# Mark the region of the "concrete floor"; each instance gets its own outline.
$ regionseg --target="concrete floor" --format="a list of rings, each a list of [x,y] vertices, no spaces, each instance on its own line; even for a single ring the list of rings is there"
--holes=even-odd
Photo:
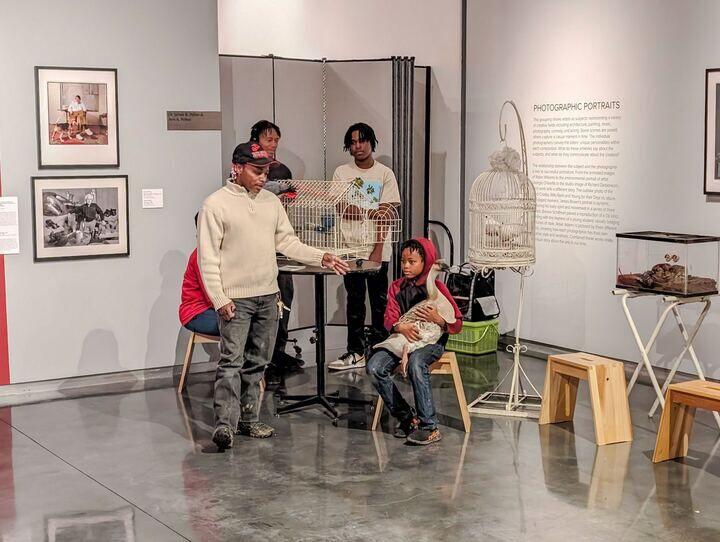
[[[427,448],[409,446],[387,434],[367,431],[372,411],[354,408],[334,427],[320,411],[312,410],[274,418],[274,394],[266,392],[260,416],[277,427],[277,437],[259,441],[239,437],[234,448],[219,455],[209,440],[212,427],[211,385],[208,381],[192,383],[187,399],[179,401],[171,388],[26,405],[0,409],[0,541],[169,540],[406,540],[423,541],[614,540],[720,540],[720,455],[716,455],[718,431],[709,415],[699,414],[688,459],[654,465],[650,461],[659,416],[649,420],[646,414],[653,396],[650,389],[640,385],[631,396],[635,440],[630,444],[595,447],[586,386],[582,386],[574,423],[539,427],[535,421],[474,417],[472,434],[462,432],[453,390],[447,377],[434,377],[435,395],[441,417],[444,440]],[[491,355],[465,363],[463,371],[468,400],[493,384],[510,361],[504,354]],[[330,375],[328,387],[349,396],[371,396],[363,373]],[[312,388],[314,368],[288,379],[285,386],[294,392]],[[544,362],[528,359],[524,363],[537,387],[542,385]]]

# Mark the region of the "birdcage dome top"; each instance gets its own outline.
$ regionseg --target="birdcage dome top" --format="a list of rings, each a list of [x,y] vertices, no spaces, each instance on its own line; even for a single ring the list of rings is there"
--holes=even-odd
[[[506,146],[494,153],[489,157],[491,169],[480,174],[472,185],[470,196],[470,204],[472,208],[478,205],[489,204],[498,205],[502,203],[509,204],[514,201],[519,204],[524,202],[523,206],[527,208],[535,208],[535,190],[531,181],[522,170],[522,161],[518,152],[510,147]]]

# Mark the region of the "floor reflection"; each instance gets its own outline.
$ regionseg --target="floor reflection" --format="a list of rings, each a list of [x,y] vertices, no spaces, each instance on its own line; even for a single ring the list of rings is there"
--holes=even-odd
[[[583,540],[720,541],[720,522],[715,503],[720,487],[720,460],[716,426],[699,421],[688,458],[652,466],[650,459],[655,437],[654,422],[645,416],[654,396],[652,389],[639,388],[633,395],[634,442],[595,447],[589,398],[580,391],[574,422],[539,427],[535,421],[473,416],[471,433],[463,432],[451,378],[433,378],[433,393],[441,420],[442,442],[428,447],[409,446],[385,429],[374,432],[367,430],[373,414],[369,407],[341,407],[342,417],[337,428],[319,408],[274,418],[278,399],[272,388],[265,392],[260,407],[260,418],[276,427],[276,437],[260,441],[238,436],[235,447],[220,455],[210,441],[213,427],[212,379],[193,380],[182,398],[169,388],[0,409],[0,538],[1,542],[35,540],[129,540],[275,540],[463,540],[479,536],[492,541],[576,539]],[[468,361],[463,368],[468,399],[495,385],[497,374],[503,374],[511,359],[499,355]],[[356,399],[376,397],[362,371],[328,376],[328,389]],[[284,385],[293,394],[313,390],[313,370],[289,377]],[[544,364],[526,361],[535,383],[541,383]],[[401,382],[402,392],[410,394],[409,386]]]
[[[581,469],[578,464],[578,457],[573,421],[560,424],[539,425],[538,430],[545,484],[548,490],[570,502],[578,504],[580,496],[584,496],[587,508],[599,508],[607,510],[617,510],[622,503],[624,486],[629,462],[631,446],[630,442],[599,446],[595,445],[594,457],[589,481],[581,481]]]
[[[103,540],[117,542],[135,542],[134,511],[131,507],[125,507],[117,510],[99,513],[84,513],[61,517],[51,517],[47,519],[47,542],[69,542]]]
[[[654,464],[652,464],[655,486],[655,497],[662,525],[669,533],[687,541],[706,540],[720,540],[720,528],[709,525],[710,522],[717,523],[716,487],[714,490],[720,466],[720,459],[716,456],[720,443],[718,439],[709,455],[694,451],[686,458]]]

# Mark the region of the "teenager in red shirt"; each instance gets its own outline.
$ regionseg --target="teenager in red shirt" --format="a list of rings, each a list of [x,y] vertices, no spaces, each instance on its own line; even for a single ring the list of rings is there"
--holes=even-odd
[[[206,293],[199,269],[197,257],[197,248],[190,255],[182,283],[181,302],[179,309],[179,316],[181,324],[186,328],[194,332],[214,336],[219,336],[219,330],[218,315]],[[195,224],[197,228],[198,214],[195,214]]]

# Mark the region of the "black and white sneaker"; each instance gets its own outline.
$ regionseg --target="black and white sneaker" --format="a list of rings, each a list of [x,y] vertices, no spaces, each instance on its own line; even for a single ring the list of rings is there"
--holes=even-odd
[[[404,419],[396,424],[393,435],[396,438],[407,438],[413,432],[418,428],[419,420],[413,415],[415,414],[411,414]]]
[[[359,353],[347,352],[334,361],[328,364],[328,370],[339,371],[361,368],[364,368],[366,364],[365,356]]]

